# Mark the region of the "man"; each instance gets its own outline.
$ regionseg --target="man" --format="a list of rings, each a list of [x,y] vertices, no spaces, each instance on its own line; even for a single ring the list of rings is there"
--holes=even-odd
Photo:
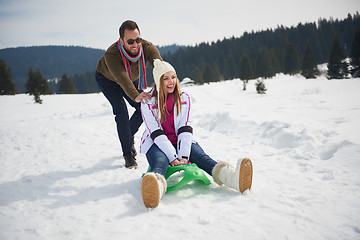
[[[162,59],[158,50],[152,43],[140,38],[140,31],[138,26],[134,21],[128,20],[123,23],[119,29],[120,39],[109,47],[102,58],[99,61],[96,70],[96,80],[101,90],[112,106],[113,112],[117,126],[117,130],[123,153],[126,168],[137,168],[136,158],[135,160],[136,152],[134,145],[134,136],[143,121],[141,116],[140,101],[149,101],[152,95],[142,90],[147,87],[146,78],[146,65],[149,61],[153,67],[154,59]],[[135,110],[130,119],[124,98]]]

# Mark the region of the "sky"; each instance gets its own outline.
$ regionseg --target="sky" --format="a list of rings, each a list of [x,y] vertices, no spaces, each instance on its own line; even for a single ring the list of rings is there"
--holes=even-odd
[[[353,15],[360,10],[360,0],[354,0],[249,0],[173,0],[139,0],[135,1],[111,0],[0,0],[0,49],[12,47],[53,45],[80,46],[102,49],[106,49],[119,38],[118,29],[123,21],[130,19],[138,23],[142,37],[159,46],[164,46],[173,44],[184,45],[194,45],[204,42],[211,42],[234,36],[239,38],[245,32],[264,30],[282,25],[288,27],[295,26],[299,23],[316,22],[320,18],[331,19],[345,19],[349,13]]]

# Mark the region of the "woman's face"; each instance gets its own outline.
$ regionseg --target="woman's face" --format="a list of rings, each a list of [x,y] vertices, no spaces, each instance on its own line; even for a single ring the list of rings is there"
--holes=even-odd
[[[163,75],[164,85],[165,88],[167,93],[169,94],[174,92],[177,82],[177,78],[175,73],[173,71],[169,71]]]

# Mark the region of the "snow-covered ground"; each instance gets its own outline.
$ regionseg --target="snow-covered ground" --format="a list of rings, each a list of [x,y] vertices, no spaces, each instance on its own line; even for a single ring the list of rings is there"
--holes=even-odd
[[[307,80],[299,76],[278,75],[272,79],[266,80],[267,94],[261,96],[255,92],[254,80],[249,83],[247,91],[242,91],[242,81],[236,80],[184,88],[193,98],[194,133],[205,151],[215,159],[227,161],[234,165],[238,159],[245,156],[252,159],[254,168],[253,188],[241,194],[212,182],[209,186],[196,182],[165,195],[157,209],[147,210],[143,205],[140,192],[141,176],[148,166],[145,155],[138,155],[138,170],[125,169],[110,105],[102,94],[42,96],[43,105],[34,104],[31,95],[0,96],[0,239],[53,240],[78,239],[276,239],[360,239],[360,95],[360,79],[334,80],[330,81],[323,77]],[[143,125],[136,137],[137,149],[143,129]]]

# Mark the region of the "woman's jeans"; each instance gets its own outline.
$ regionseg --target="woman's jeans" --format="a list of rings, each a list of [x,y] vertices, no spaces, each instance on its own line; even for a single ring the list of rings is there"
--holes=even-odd
[[[169,165],[169,161],[166,155],[162,152],[158,146],[154,143],[150,148],[146,154],[147,159],[150,165],[152,172],[158,173],[164,176],[166,172]],[[195,163],[197,166],[212,176],[212,170],[217,163],[217,162],[210,158],[204,151],[197,143],[192,143],[191,147],[191,151],[189,159],[190,163]]]
[[[117,130],[122,149],[124,155],[128,154],[131,150],[132,142],[132,137],[138,130],[143,121],[141,114],[140,103],[136,103],[127,96],[124,91],[120,86],[120,85],[106,78],[105,76],[98,72],[96,72],[96,80],[101,90],[112,106],[113,112],[117,126]],[[130,105],[135,108],[135,111],[129,120],[128,110],[124,98],[125,98]],[[138,84],[138,79],[134,83],[136,89]],[[143,90],[138,90],[140,94]]]

